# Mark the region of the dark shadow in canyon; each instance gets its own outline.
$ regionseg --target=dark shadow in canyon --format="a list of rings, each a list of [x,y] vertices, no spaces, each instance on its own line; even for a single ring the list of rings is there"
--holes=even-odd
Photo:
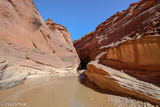
[[[86,69],[86,67],[87,63],[81,62],[80,65],[79,65],[77,70],[81,70]]]
[[[81,61],[79,66],[78,69],[79,70],[87,69],[87,64],[92,60],[88,57],[84,60],[83,61],[81,57],[80,59]],[[80,57],[80,56],[79,55],[79,57]]]

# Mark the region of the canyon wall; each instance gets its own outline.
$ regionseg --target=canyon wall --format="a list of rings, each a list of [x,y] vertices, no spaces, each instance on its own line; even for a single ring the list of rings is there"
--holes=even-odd
[[[3,88],[9,87],[13,85],[18,84],[21,82],[29,75],[35,74],[40,71],[41,72],[54,71],[54,69],[75,69],[79,64],[79,59],[75,49],[72,43],[71,36],[65,27],[59,24],[54,23],[50,18],[46,23],[41,17],[32,0],[1,0],[0,3],[0,60],[0,89]]]
[[[74,45],[80,58],[81,62],[81,68],[86,67],[86,71],[85,74],[90,81],[94,83],[99,87],[105,90],[110,91],[118,95],[136,98],[138,99],[150,101],[151,103],[160,105],[160,99],[159,95],[160,91],[160,61],[159,57],[160,53],[160,0],[141,0],[140,2],[131,4],[129,8],[121,12],[118,12],[110,18],[105,21],[98,26],[95,31],[92,32],[75,41],[74,40]]]
[[[160,71],[160,56],[159,58],[160,52],[160,36],[145,36],[140,39],[130,40],[129,40],[125,42],[120,44],[117,46],[109,48],[106,54],[103,55],[100,60],[102,64],[108,66],[119,69],[132,69],[137,70],[154,71]]]
[[[133,38],[139,38],[140,36],[149,35],[153,35],[158,33],[160,28],[159,29],[160,15],[160,1],[158,0],[141,0],[140,2],[131,4],[129,8],[121,12],[118,12],[102,23],[92,32],[75,41],[74,40],[74,45],[80,58],[82,62],[90,61],[95,59],[97,55],[101,53],[106,51],[107,48],[118,43],[122,41],[126,41],[126,39]]]

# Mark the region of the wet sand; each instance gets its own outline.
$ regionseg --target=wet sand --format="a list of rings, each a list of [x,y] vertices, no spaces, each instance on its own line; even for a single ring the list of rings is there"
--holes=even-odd
[[[80,84],[77,77],[73,76],[74,77],[63,77],[59,78],[51,77],[44,78],[30,79],[26,81],[22,84],[18,86],[10,88],[11,89],[0,90],[0,103],[10,102],[17,103],[15,102],[23,103],[27,103],[27,107],[112,107],[112,104],[108,101],[106,96],[91,89],[84,86],[85,85]],[[18,107],[22,107],[24,106],[20,106]]]

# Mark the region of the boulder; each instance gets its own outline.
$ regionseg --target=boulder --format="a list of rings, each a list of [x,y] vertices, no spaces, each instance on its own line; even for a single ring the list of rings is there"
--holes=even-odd
[[[118,95],[122,96],[131,97],[139,99],[148,101],[154,104],[156,104],[160,105],[160,88],[152,84],[147,82],[141,81],[129,75],[122,71],[116,70],[112,68],[105,66],[96,62],[97,61],[91,61],[87,66],[87,70],[85,73],[87,77],[90,81],[94,83],[99,87],[103,89],[111,92]]]

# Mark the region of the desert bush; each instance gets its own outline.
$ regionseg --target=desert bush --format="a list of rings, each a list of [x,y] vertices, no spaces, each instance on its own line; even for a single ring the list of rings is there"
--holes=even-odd
[[[69,60],[66,58],[62,58],[61,57],[62,61],[67,62]]]
[[[36,30],[42,25],[41,21],[37,18],[33,18],[33,22],[31,23],[33,23]]]

